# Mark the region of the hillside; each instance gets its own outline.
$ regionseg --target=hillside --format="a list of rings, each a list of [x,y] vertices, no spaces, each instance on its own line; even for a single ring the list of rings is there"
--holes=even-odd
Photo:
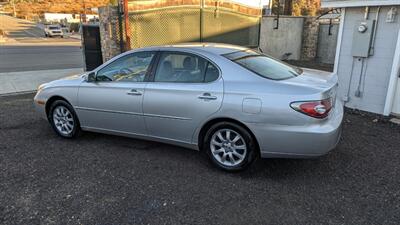
[[[86,8],[88,13],[90,13],[90,8],[94,8],[105,5],[109,4],[110,0],[14,0],[15,4],[15,10],[18,17],[30,17],[41,14],[45,12],[60,13],[79,13],[83,12],[83,9]],[[12,12],[13,8],[12,2],[14,1],[9,1],[9,4],[5,8],[6,10]]]

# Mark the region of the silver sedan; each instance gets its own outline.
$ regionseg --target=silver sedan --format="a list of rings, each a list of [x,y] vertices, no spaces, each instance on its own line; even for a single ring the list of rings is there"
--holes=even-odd
[[[336,99],[337,75],[322,77],[304,73],[301,69],[293,67],[256,51],[237,46],[217,44],[182,44],[171,46],[149,47],[126,52],[114,58],[93,71],[40,85],[34,100],[36,108],[50,123],[55,132],[63,138],[75,138],[82,130],[119,135],[163,142],[203,151],[208,154],[213,163],[224,170],[232,171],[244,169],[258,157],[268,158],[272,157],[289,158],[320,156],[335,148],[340,138],[343,109],[342,103]]]

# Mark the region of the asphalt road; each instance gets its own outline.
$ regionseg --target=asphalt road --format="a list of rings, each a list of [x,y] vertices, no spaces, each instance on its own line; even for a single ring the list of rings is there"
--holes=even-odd
[[[78,46],[65,46],[61,45],[53,46],[36,46],[33,44],[29,46],[0,46],[0,73],[5,72],[31,71],[38,70],[63,69],[79,68],[83,67],[82,49]]]
[[[0,43],[0,73],[7,72],[29,71],[40,70],[58,69],[83,68],[83,61],[82,50],[80,47],[80,40],[64,38],[45,38],[42,30],[33,23],[29,21],[18,19],[8,16],[0,15],[0,29],[7,31],[7,42],[3,43]]]
[[[32,94],[0,98],[0,224],[195,224],[363,224],[400,224],[400,127],[384,121],[373,122],[374,117],[350,113],[346,114],[342,140],[337,148],[326,156],[316,159],[299,160],[277,159],[258,160],[249,170],[239,173],[227,173],[214,168],[201,153],[158,143],[92,133],[87,133],[75,140],[66,140],[56,136],[46,121],[36,116],[32,104]]]

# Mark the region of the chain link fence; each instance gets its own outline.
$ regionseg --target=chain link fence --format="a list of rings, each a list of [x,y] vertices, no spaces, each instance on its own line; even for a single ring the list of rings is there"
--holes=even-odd
[[[253,47],[258,47],[260,31],[261,7],[257,7],[241,4],[233,1],[197,0],[161,0],[157,1],[151,0],[129,0],[127,10],[128,14],[124,19],[126,33],[123,41],[127,41],[125,49],[131,49],[149,46],[189,42],[208,42],[227,43]]]

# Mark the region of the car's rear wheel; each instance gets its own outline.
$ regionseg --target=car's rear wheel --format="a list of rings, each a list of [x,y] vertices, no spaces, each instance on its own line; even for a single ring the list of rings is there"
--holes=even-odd
[[[247,168],[255,159],[257,151],[257,146],[256,142],[250,133],[243,127],[231,122],[220,122],[210,127],[205,136],[203,145],[212,162],[220,168],[229,171],[238,171]]]
[[[60,136],[66,138],[71,138],[75,137],[79,134],[80,130],[80,126],[79,121],[74,110],[72,106],[65,101],[61,100],[56,100],[51,104],[50,109],[48,115],[48,119],[54,131]]]

